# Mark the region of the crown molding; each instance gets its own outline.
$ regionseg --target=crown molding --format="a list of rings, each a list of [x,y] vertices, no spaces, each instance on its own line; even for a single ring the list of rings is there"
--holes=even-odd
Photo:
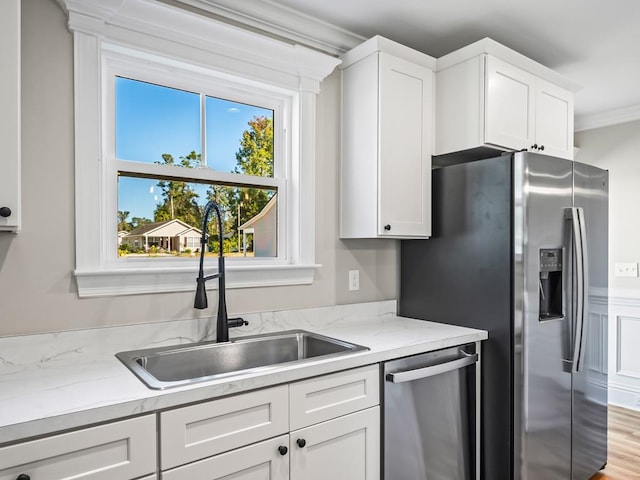
[[[353,48],[363,42],[366,38],[311,16],[269,0],[158,0],[165,3],[180,6],[186,6],[231,22],[250,27],[284,40],[299,44],[337,56]]]
[[[635,121],[640,119],[640,104],[630,106],[589,115],[584,115],[576,116],[575,123],[575,130],[576,132],[604,127]]]

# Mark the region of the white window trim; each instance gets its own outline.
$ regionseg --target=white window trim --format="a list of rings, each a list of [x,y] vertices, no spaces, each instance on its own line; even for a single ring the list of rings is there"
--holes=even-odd
[[[290,145],[292,155],[299,156],[299,162],[292,162],[288,188],[289,199],[286,219],[289,230],[286,261],[256,265],[239,262],[227,265],[227,287],[233,288],[312,283],[315,270],[320,266],[315,263],[315,162],[316,98],[321,82],[341,62],[337,58],[297,45],[288,44],[184,10],[151,0],[59,0],[68,13],[70,29],[74,35],[76,218],[76,278],[80,297],[87,297],[185,291],[193,291],[197,266],[130,268],[117,267],[105,261],[105,226],[103,220],[107,199],[103,186],[102,143],[102,51],[105,44],[133,49],[217,72],[296,92],[292,102],[292,119]],[[215,288],[217,282],[209,282],[208,287]]]

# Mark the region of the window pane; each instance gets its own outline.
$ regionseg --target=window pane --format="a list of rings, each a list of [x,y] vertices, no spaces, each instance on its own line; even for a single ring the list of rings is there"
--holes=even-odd
[[[185,91],[120,77],[115,77],[116,115],[116,157],[120,159],[151,163],[167,163],[195,167],[200,161],[201,148],[200,125],[200,95]]]
[[[247,174],[268,177],[273,177],[274,156],[273,145],[273,122],[274,114],[273,110],[258,107],[207,96],[205,102],[206,119],[207,165],[214,170]]]
[[[181,181],[173,179],[142,178],[122,173],[118,177],[118,256],[123,257],[153,258],[179,256],[196,258],[199,253],[204,206],[209,199],[215,200],[221,208],[223,217],[224,243],[225,256],[277,257],[277,193],[275,189],[217,185]],[[209,255],[215,255],[219,250],[219,244],[216,218],[210,218],[207,226],[209,238]]]

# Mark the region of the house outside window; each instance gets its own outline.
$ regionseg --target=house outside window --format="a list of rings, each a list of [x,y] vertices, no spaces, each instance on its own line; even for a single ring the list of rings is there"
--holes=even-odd
[[[200,248],[194,233],[203,228],[198,223],[198,210],[211,198],[219,200],[224,210],[225,254],[232,255],[227,262],[227,284],[228,288],[312,283],[315,269],[315,194],[314,173],[315,151],[315,99],[321,82],[341,61],[316,51],[265,37],[164,3],[139,0],[106,3],[101,0],[60,0],[67,10],[75,49],[76,277],[80,297],[193,290],[196,261],[183,250]],[[272,128],[272,150],[265,149],[271,171],[265,173],[254,169],[242,143],[245,133],[256,136],[267,128]],[[246,108],[254,109],[242,130],[236,133],[237,149],[218,157],[220,138],[228,136],[224,128],[211,128],[228,113]],[[182,231],[157,231],[135,236],[134,231],[149,224],[175,221],[184,222]],[[240,228],[255,218],[272,217],[268,229],[262,221],[262,240],[255,227]],[[182,131],[184,142],[174,149],[162,141]],[[177,97],[177,103],[153,100],[154,91]],[[155,136],[145,136],[144,127],[165,117],[164,125],[151,129]],[[215,272],[216,262],[205,259],[205,269]],[[275,248],[252,251],[257,244],[271,244]],[[146,94],[148,102],[136,110],[135,104]],[[138,90],[138,96],[127,99],[127,89]],[[207,225],[210,239],[220,234]],[[191,200],[192,210],[183,208],[185,199]],[[248,252],[245,234],[253,237]],[[122,251],[130,246],[143,252]],[[234,161],[233,169],[223,161]],[[140,199],[131,201],[133,191]],[[155,257],[148,256],[153,245]]]

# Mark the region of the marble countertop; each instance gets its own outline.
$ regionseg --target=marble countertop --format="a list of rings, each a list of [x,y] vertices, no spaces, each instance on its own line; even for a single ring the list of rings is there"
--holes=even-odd
[[[164,390],[150,390],[113,355],[120,351],[198,341],[209,337],[202,321],[170,322],[82,331],[0,338],[0,445],[26,438],[177,406],[188,403],[306,378],[460,344],[487,339],[487,332],[395,316],[395,302],[374,302],[376,303],[251,315],[250,326],[235,329],[233,337],[293,329],[301,329],[370,347],[368,351],[295,365],[289,364],[258,373],[250,373]]]

